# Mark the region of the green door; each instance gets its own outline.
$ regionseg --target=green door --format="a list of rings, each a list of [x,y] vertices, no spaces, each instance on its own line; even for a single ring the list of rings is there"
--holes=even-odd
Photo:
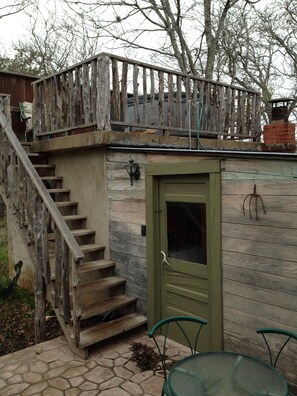
[[[214,240],[219,233],[213,228],[218,226],[219,221],[213,221],[215,215],[220,213],[214,209],[214,201],[210,195],[210,182],[208,173],[199,175],[165,176],[159,178],[159,271],[160,318],[179,315],[189,315],[198,316],[208,320],[208,324],[202,333],[202,344],[204,350],[221,349],[221,276],[220,263],[212,249],[218,249],[219,242]]]

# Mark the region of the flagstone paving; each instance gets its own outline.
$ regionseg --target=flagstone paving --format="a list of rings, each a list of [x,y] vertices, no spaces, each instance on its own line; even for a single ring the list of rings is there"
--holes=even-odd
[[[153,371],[141,372],[136,363],[131,360],[132,352],[130,348],[132,342],[141,342],[148,345],[153,346],[146,334],[142,333],[111,342],[91,353],[88,359],[84,360],[73,353],[70,349],[64,337],[60,337],[8,355],[0,357],[0,396],[18,395],[25,396],[94,396],[98,395],[105,396],[121,396],[138,395],[151,396],[160,395],[163,383],[163,378],[160,373]],[[178,344],[172,343],[171,350],[167,351],[169,356],[176,357],[186,354]]]

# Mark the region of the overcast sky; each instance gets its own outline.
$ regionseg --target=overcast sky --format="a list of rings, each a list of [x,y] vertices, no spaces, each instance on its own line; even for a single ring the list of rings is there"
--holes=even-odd
[[[22,13],[11,16],[5,17],[0,19],[0,33],[1,53],[3,48],[8,51],[11,46],[13,41],[18,41],[25,33],[25,29],[26,23],[28,24],[29,17],[23,13]]]

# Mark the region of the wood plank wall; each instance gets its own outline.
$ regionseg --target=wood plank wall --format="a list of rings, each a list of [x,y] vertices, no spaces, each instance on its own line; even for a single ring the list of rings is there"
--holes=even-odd
[[[255,329],[259,327],[280,327],[297,332],[297,177],[297,162],[280,160],[261,160],[251,159],[247,160],[227,159],[222,162],[222,246],[223,292],[224,344],[226,350],[234,350],[264,357],[266,351],[262,337],[256,334]],[[288,380],[297,385],[297,343],[292,343],[287,350],[285,358],[280,359],[279,363]],[[259,221],[255,217],[255,207],[252,202],[250,219],[247,198],[245,206],[245,217],[242,208],[244,198],[252,192],[255,184],[257,192],[262,198],[265,206],[265,215],[258,200],[258,211]]]
[[[239,351],[266,359],[267,355],[263,340],[254,330],[259,327],[281,327],[297,331],[297,162],[290,161],[255,159],[244,160],[234,159],[222,160],[222,224],[223,314],[224,346],[226,350]],[[109,151],[107,155],[107,168],[110,226],[110,256],[116,263],[117,272],[127,279],[127,292],[139,298],[138,309],[146,314],[147,285],[146,280],[146,238],[141,235],[141,225],[145,225],[145,193],[143,164],[151,162],[193,161],[193,157],[173,158],[163,155],[157,156]],[[280,359],[280,364],[290,382],[297,384],[297,345],[292,342],[284,359]],[[259,221],[255,220],[255,206],[251,206],[252,219],[250,219],[247,200],[244,217],[242,207],[245,196],[253,192],[254,185],[257,185],[257,192],[263,198],[266,214],[264,214],[259,201],[258,210]],[[125,167],[131,158],[140,164],[141,178],[131,186]]]
[[[110,224],[109,226],[110,238],[110,258],[116,262],[116,272],[127,280],[126,287],[126,292],[138,298],[137,307],[139,312],[146,313],[147,307],[146,251],[146,238],[141,235],[141,226],[146,224],[145,213],[145,194],[144,171],[143,166],[146,161],[146,156],[142,154],[131,153],[122,153],[109,151],[107,155],[107,176]],[[125,168],[129,163],[130,158],[140,165],[140,180],[134,182],[132,187],[130,183],[130,178]]]
[[[146,154],[123,152],[107,151],[107,179],[109,208],[110,259],[116,262],[116,272],[127,279],[126,292],[138,298],[137,309],[142,313],[147,314],[147,279],[146,256],[146,237],[141,235],[141,226],[146,224],[145,207],[145,194],[144,165],[148,163],[172,163],[188,161],[193,161],[193,157],[184,155]],[[132,158],[140,167],[140,180],[134,182],[132,187],[129,176],[125,168]]]

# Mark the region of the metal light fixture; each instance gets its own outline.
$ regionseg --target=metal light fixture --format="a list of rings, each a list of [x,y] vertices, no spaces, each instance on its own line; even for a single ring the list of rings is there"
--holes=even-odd
[[[131,185],[132,187],[133,183],[133,180],[139,180],[140,176],[139,165],[136,163],[134,163],[134,160],[129,160],[129,165],[126,165],[125,168],[130,177]]]

